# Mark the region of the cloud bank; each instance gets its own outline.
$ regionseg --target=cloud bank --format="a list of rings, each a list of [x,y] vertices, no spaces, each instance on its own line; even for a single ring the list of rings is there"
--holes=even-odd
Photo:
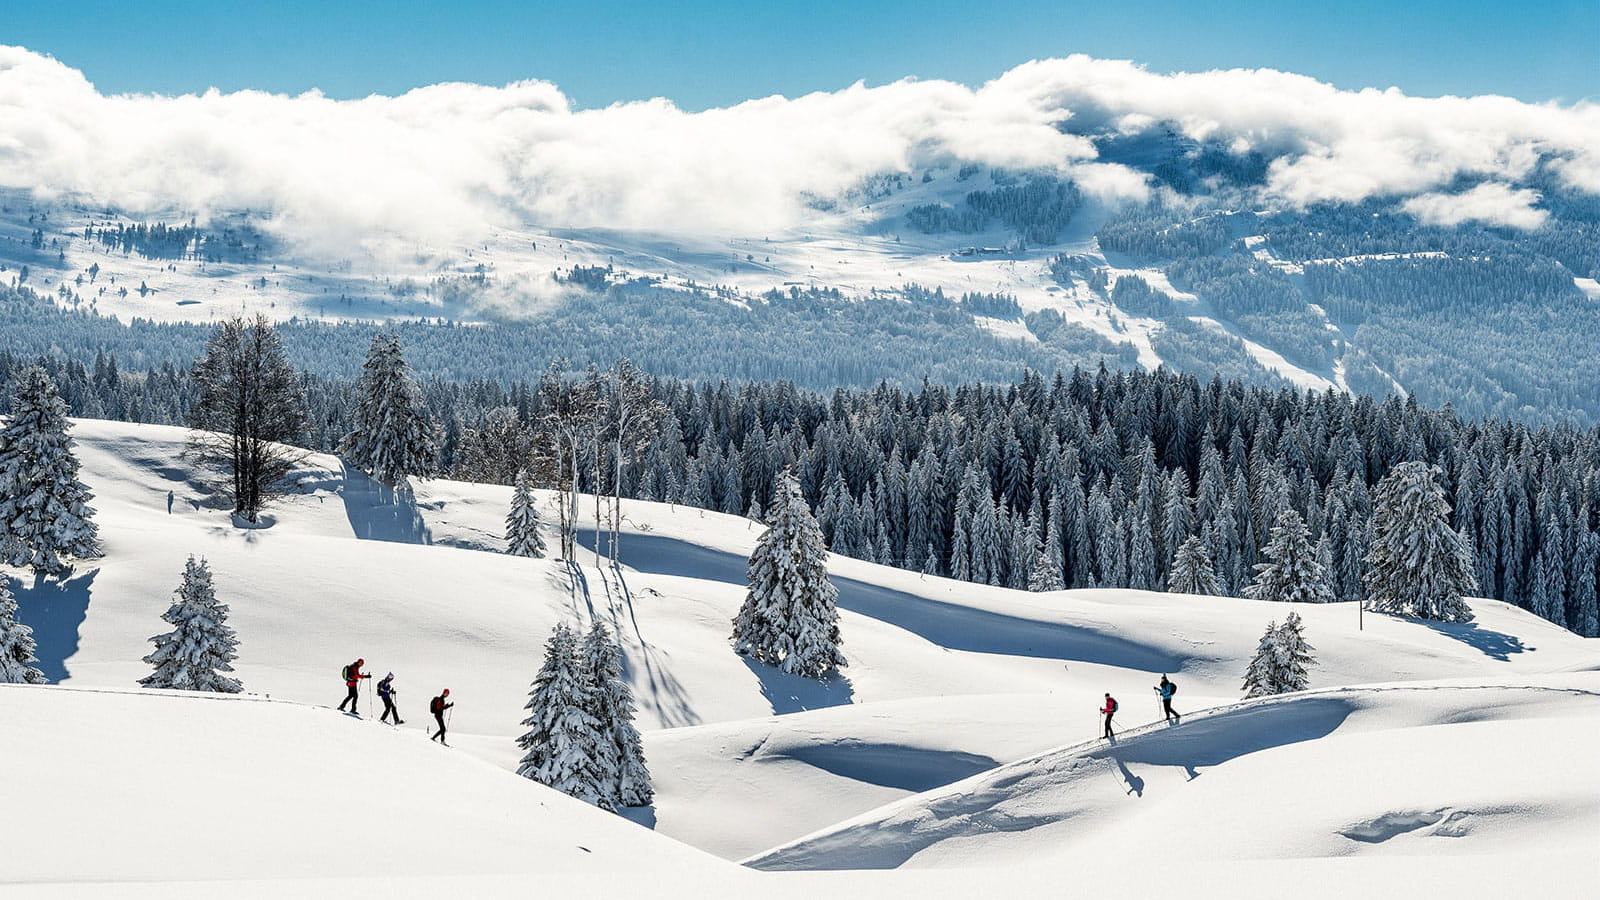
[[[1083,57],[1029,62],[976,89],[944,81],[903,81],[686,113],[664,99],[577,111],[553,84],[529,80],[499,87],[454,83],[350,101],[249,91],[178,96],[101,94],[78,70],[24,48],[0,46],[0,186],[91,198],[139,214],[219,214],[246,208],[266,213],[279,236],[313,245],[358,243],[377,235],[429,241],[470,240],[489,226],[532,222],[547,227],[606,227],[684,233],[766,233],[798,224],[809,214],[807,200],[841,196],[870,176],[962,163],[1059,171],[1105,199],[1141,199],[1150,188],[1139,173],[1099,161],[1087,134],[1108,130],[1132,132],[1168,121],[1190,137],[1261,151],[1272,159],[1267,191],[1285,205],[1405,195],[1418,216],[1437,222],[1479,220],[1526,227],[1542,220],[1536,192],[1514,188],[1541,167],[1565,188],[1600,194],[1600,106],[1535,105],[1497,96],[1426,99],[1391,91],[1341,91],[1307,77],[1265,69],[1158,75],[1127,62]],[[1461,180],[1491,183],[1453,194]]]

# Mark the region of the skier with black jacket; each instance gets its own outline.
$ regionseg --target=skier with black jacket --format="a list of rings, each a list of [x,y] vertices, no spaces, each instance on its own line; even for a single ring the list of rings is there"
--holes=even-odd
[[[377,692],[384,705],[384,709],[379,721],[388,721],[391,716],[395,725],[404,724],[398,714],[394,701],[397,692],[393,685],[394,673],[390,672],[377,683]]]
[[[344,668],[342,672],[348,691],[347,697],[341,703],[338,708],[341,711],[345,711],[346,705],[349,704],[349,712],[354,715],[359,715],[358,709],[359,687],[361,679],[371,678],[371,674],[363,674],[360,669],[365,663],[364,659],[359,659]]]
[[[444,717],[445,711],[453,707],[454,703],[447,700],[450,693],[449,689],[443,689],[442,693],[431,700],[429,709],[434,716],[438,725],[438,734],[431,735],[430,739],[436,739],[447,746],[444,739],[446,732],[446,726]]]
[[[1181,715],[1174,711],[1171,704],[1172,698],[1176,691],[1176,685],[1163,674],[1160,684],[1153,689],[1158,692],[1167,722],[1181,723]]]

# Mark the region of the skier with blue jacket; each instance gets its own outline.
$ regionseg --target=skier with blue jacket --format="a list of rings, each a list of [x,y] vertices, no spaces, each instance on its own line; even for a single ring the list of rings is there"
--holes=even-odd
[[[1181,721],[1181,716],[1172,709],[1171,700],[1176,691],[1176,685],[1163,674],[1159,685],[1153,689],[1158,692],[1167,722],[1172,723],[1177,723]]]

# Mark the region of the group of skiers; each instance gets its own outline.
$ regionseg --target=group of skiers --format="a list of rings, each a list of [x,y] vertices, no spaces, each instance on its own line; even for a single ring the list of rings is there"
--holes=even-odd
[[[1181,715],[1172,708],[1172,699],[1178,687],[1163,673],[1160,683],[1152,689],[1157,692],[1164,714],[1166,723],[1177,724],[1181,723]],[[1104,695],[1104,702],[1099,712],[1104,718],[1103,739],[1110,739],[1114,737],[1113,718],[1119,707],[1115,698],[1109,692]]]
[[[359,687],[362,680],[371,678],[372,674],[363,672],[364,659],[359,659],[343,668],[342,674],[348,693],[337,709],[345,711],[358,716]],[[400,725],[404,724],[395,705],[397,690],[394,685],[395,673],[389,672],[377,683],[377,693],[385,708],[379,721]],[[437,722],[437,733],[430,733],[430,740],[438,740],[441,744],[445,744],[446,727],[445,712],[455,705],[449,700],[450,690],[446,688],[429,702],[429,710]]]
[[[348,693],[337,709],[358,715],[359,687],[362,680],[372,678],[371,674],[363,672],[364,659],[358,659],[343,668],[342,673]],[[397,690],[394,685],[394,672],[389,672],[377,683],[377,694],[385,707],[379,721],[400,725],[404,724],[395,705]],[[430,739],[445,743],[446,727],[445,714],[454,704],[449,700],[450,690],[446,688],[430,701],[429,708],[437,723],[437,732],[430,734]],[[1181,715],[1172,708],[1172,699],[1177,690],[1176,684],[1163,673],[1160,683],[1152,689],[1158,694],[1166,722],[1173,724],[1181,724]],[[1114,738],[1113,719],[1119,708],[1117,700],[1108,692],[1104,696],[1104,703],[1099,712],[1104,718],[1103,739]]]

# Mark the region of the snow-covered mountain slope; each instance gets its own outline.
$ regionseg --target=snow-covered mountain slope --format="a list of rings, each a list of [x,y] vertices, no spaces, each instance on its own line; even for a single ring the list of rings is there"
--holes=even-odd
[[[751,865],[773,869],[1046,864],[1084,857],[1130,865],[1158,850],[1161,860],[1179,866],[1214,858],[1303,859],[1367,854],[1430,855],[1506,854],[1522,848],[1585,855],[1600,808],[1600,770],[1592,764],[1600,744],[1600,677],[1587,673],[1490,685],[1477,680],[1329,689],[1244,703],[1198,714],[1175,726],[1157,725],[1122,734],[1116,741],[1079,744],[1028,759],[893,804],[754,858]]]
[[[297,704],[334,705],[343,695],[339,667],[360,655],[376,673],[397,672],[406,724],[395,738],[408,754],[437,751],[422,741],[425,700],[443,686],[453,690],[452,745],[505,771],[515,766],[523,703],[549,630],[557,621],[603,619],[620,633],[658,792],[655,807],[632,814],[660,832],[729,859],[746,857],[941,785],[1093,738],[1101,693],[1116,692],[1130,727],[1155,718],[1152,684],[1164,672],[1180,682],[1180,711],[1237,703],[1240,676],[1265,624],[1287,612],[1277,604],[1127,591],[1079,591],[1040,595],[960,583],[834,556],[848,666],[840,678],[819,685],[736,657],[727,643],[731,619],[743,596],[744,560],[761,529],[745,519],[654,503],[628,502],[620,568],[513,558],[496,553],[510,489],[439,481],[420,485],[415,505],[396,506],[367,480],[328,457],[308,457],[296,488],[255,528],[244,528],[212,505],[182,453],[185,434],[179,429],[84,420],[74,430],[107,552],[60,583],[7,568],[24,623],[34,626],[45,673],[71,688],[133,689],[187,554],[206,555],[241,642],[237,673],[248,691]],[[1368,614],[1345,603],[1299,609],[1320,663],[1311,674],[1314,687],[1404,682],[1584,687],[1598,661],[1594,644],[1502,603],[1479,600],[1471,626],[1438,626]],[[1437,738],[1426,751],[1443,761],[1463,735],[1426,724],[1480,715],[1465,691],[1441,691],[1417,701],[1415,720],[1367,732],[1345,752],[1381,759],[1383,743]],[[271,716],[275,746],[289,747],[302,735],[317,766],[342,754],[319,748],[330,737],[321,715],[368,743],[390,735],[325,711],[237,701],[229,716]],[[51,768],[54,798],[84,816],[117,782],[113,770],[78,782]],[[1530,747],[1580,740],[1561,714],[1523,721]],[[135,694],[105,716],[161,723],[163,699]],[[64,718],[97,717],[76,692],[41,690],[29,703],[60,704]],[[179,753],[185,745],[131,725],[129,734]],[[28,742],[32,727],[16,729],[25,762],[47,745]],[[0,712],[9,721],[36,722],[46,714]],[[1307,815],[1308,830],[1346,813]],[[1582,806],[1579,777],[1568,800]],[[139,878],[132,868],[103,877]],[[0,861],[0,882],[16,879]],[[523,787],[504,773],[507,792]]]
[[[721,861],[688,846],[661,838],[586,804],[406,732],[323,709],[261,697],[115,689],[0,685],[0,716],[12,725],[0,733],[0,749],[14,774],[6,789],[7,811],[28,827],[9,830],[0,882],[114,881],[197,880],[438,876],[462,873],[601,873],[625,867],[692,875],[728,869]]]

